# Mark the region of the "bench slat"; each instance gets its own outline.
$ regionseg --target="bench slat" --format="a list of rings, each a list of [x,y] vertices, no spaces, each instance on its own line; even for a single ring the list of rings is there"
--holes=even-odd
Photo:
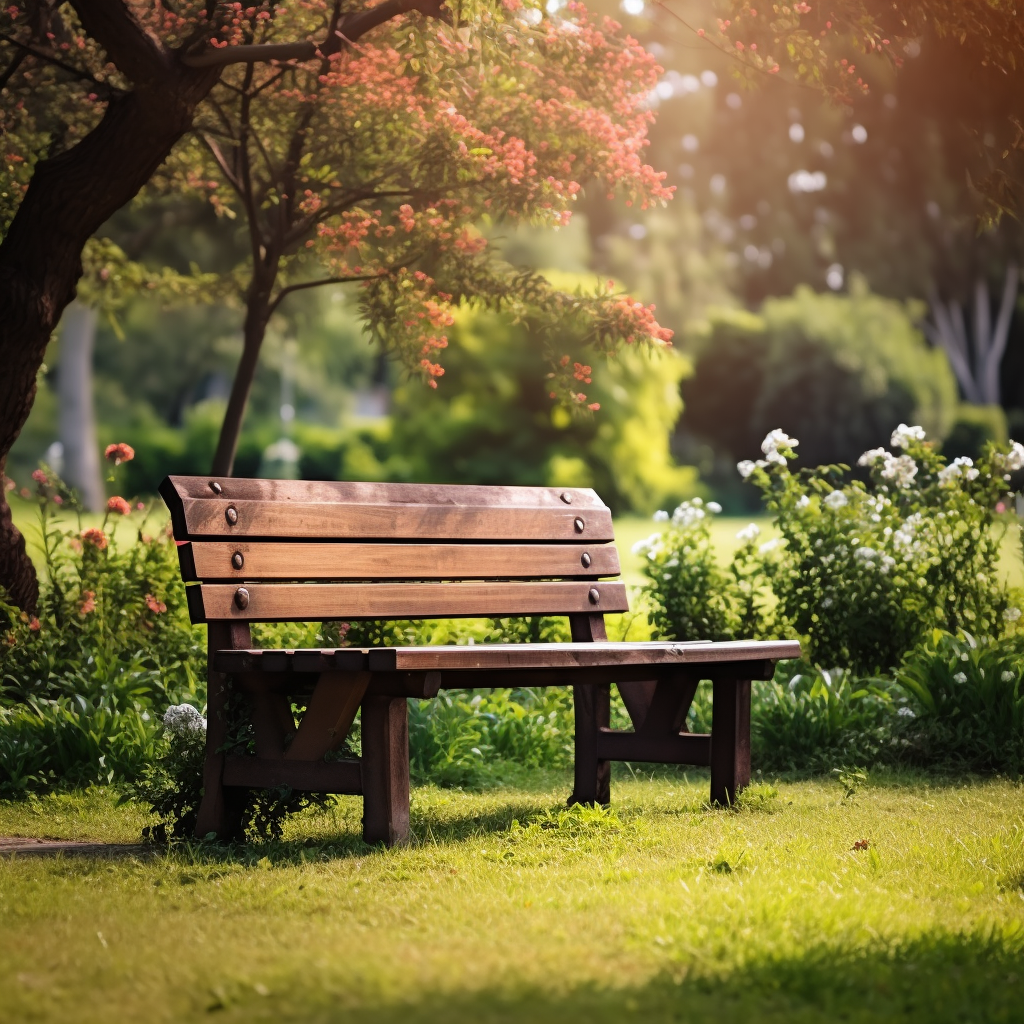
[[[620,575],[618,551],[612,544],[522,544],[502,545],[480,544],[429,544],[308,543],[207,541],[182,544],[179,549],[183,578],[188,582],[199,580],[344,579],[432,579],[452,580],[480,578],[596,577]],[[240,553],[243,567],[235,569],[231,559]]]
[[[777,641],[675,642],[527,644],[483,645],[380,648],[369,650],[369,669],[373,672],[418,670],[422,671],[501,670],[586,667],[623,665],[702,664],[797,658],[801,655],[798,641]]]
[[[239,500],[232,501],[186,498],[181,505],[184,532],[179,535],[179,524],[175,520],[175,536],[180,540],[213,537],[348,539],[503,541],[573,541],[606,542],[614,540],[611,513],[607,508],[575,509],[562,504],[561,508],[480,507],[445,505],[411,505],[274,502]],[[228,522],[227,510],[234,509],[234,522]]]
[[[604,508],[605,504],[593,489],[486,485],[469,485],[334,481],[273,480],[233,477],[169,476],[161,486],[160,492],[165,501],[179,503],[188,497],[224,501],[235,499],[273,502],[304,503],[390,504],[401,505],[413,504],[492,507]],[[214,492],[213,483],[221,489]]]
[[[526,582],[500,584],[482,583],[270,584],[246,583],[247,603],[240,609],[236,599],[240,588],[234,584],[202,584],[186,588],[190,613],[193,623],[220,620],[271,621],[298,621],[374,618],[496,617],[510,615],[560,615],[597,612],[612,613],[629,610],[624,584],[613,582]]]

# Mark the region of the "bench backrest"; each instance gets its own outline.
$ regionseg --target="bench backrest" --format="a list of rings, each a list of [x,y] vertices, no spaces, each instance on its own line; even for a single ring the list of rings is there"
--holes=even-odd
[[[510,615],[590,615],[629,610],[624,584],[601,579],[620,575],[610,511],[591,489],[297,481],[174,476],[165,479],[159,490],[170,510],[183,578],[187,587],[192,622],[296,621],[377,618],[494,617]]]

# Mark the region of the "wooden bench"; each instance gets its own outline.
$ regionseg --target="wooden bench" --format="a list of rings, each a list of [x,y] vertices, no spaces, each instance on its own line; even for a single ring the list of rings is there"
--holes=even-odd
[[[611,760],[711,766],[711,801],[729,805],[750,778],[750,680],[771,677],[776,659],[800,656],[797,642],[608,643],[603,615],[628,610],[608,507],[589,489],[277,481],[229,478],[168,477],[159,490],[171,512],[192,622],[207,624],[209,677],[207,752],[197,834],[234,835],[240,795],[246,787],[287,787],[303,791],[362,794],[366,842],[401,843],[409,833],[408,698],[435,697],[440,687],[574,686],[576,741],[573,801],[608,803]],[[290,650],[253,649],[251,622],[505,616],[567,615],[572,643]],[[234,687],[250,702],[256,756],[227,756],[225,709]],[[685,716],[702,679],[713,685],[713,726],[709,736],[686,732]],[[609,729],[610,684],[618,685],[635,731]],[[342,745],[360,707],[362,754],[358,760],[331,755]],[[292,713],[292,697],[308,705],[298,724]]]

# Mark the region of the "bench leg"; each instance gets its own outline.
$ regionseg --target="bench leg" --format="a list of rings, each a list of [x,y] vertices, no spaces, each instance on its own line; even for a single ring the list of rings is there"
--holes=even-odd
[[[750,719],[751,685],[750,680],[716,679],[713,683],[713,710],[711,740],[711,804],[730,806],[750,779]]]
[[[405,844],[409,840],[410,797],[407,699],[382,696],[365,697],[361,706],[363,817],[363,838],[368,844],[383,843],[388,846]]]
[[[225,841],[240,838],[242,812],[245,800],[245,790],[237,788],[225,787],[223,783],[224,754],[221,749],[227,738],[227,707],[230,691],[228,677],[220,673],[210,672],[208,683],[208,694],[206,752],[203,774],[203,794],[197,817],[195,836],[201,839],[212,833],[220,840]]]
[[[606,684],[573,685],[575,724],[575,773],[573,793],[569,800],[570,804],[597,804],[608,805],[610,801],[610,761],[598,758],[598,737],[600,729],[610,727],[610,686]]]

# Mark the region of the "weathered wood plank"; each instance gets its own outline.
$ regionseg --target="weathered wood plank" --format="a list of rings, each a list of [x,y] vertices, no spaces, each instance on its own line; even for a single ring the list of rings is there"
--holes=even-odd
[[[301,791],[348,794],[361,794],[363,790],[360,760],[350,759],[331,762],[311,761],[268,760],[248,756],[225,756],[222,783],[227,787],[270,788],[285,786]]]
[[[480,507],[541,507],[604,508],[605,504],[593,489],[489,485],[331,481],[279,480],[232,477],[177,476],[166,477],[160,487],[160,494],[168,504],[188,498],[205,499],[212,501],[247,500],[296,503],[310,502],[314,503],[456,505]]]
[[[366,670],[368,650],[364,648],[302,649],[292,651],[255,649],[245,650],[219,650],[213,654],[213,663],[218,670],[225,673],[294,672],[308,674],[334,671],[357,672]]]
[[[378,672],[400,670],[485,670],[547,668],[572,668],[613,665],[709,664],[795,658],[801,654],[798,641],[734,641],[730,642],[630,642],[482,645],[382,648],[369,650],[369,669]]]
[[[412,505],[273,502],[237,500],[229,501],[187,498],[181,504],[182,533],[175,524],[176,540],[223,537],[281,539],[341,539],[507,541],[567,541],[608,542],[614,539],[611,514],[607,508],[574,509],[564,504],[557,508],[481,507],[451,505]]]
[[[602,611],[617,612],[629,610],[624,584],[612,582],[527,582],[502,584],[474,583],[440,584],[246,584],[243,599],[234,584],[200,584],[187,589],[200,592],[199,597],[190,599],[189,609],[194,621],[238,620],[251,621],[305,621],[317,619],[470,617],[515,615],[566,614],[600,607]],[[194,618],[201,608],[201,619]]]
[[[620,575],[618,550],[609,544],[396,544],[226,541],[186,542],[177,548],[185,582],[223,580],[369,580],[373,579],[448,580],[496,578],[515,579],[554,577],[603,577]]]

